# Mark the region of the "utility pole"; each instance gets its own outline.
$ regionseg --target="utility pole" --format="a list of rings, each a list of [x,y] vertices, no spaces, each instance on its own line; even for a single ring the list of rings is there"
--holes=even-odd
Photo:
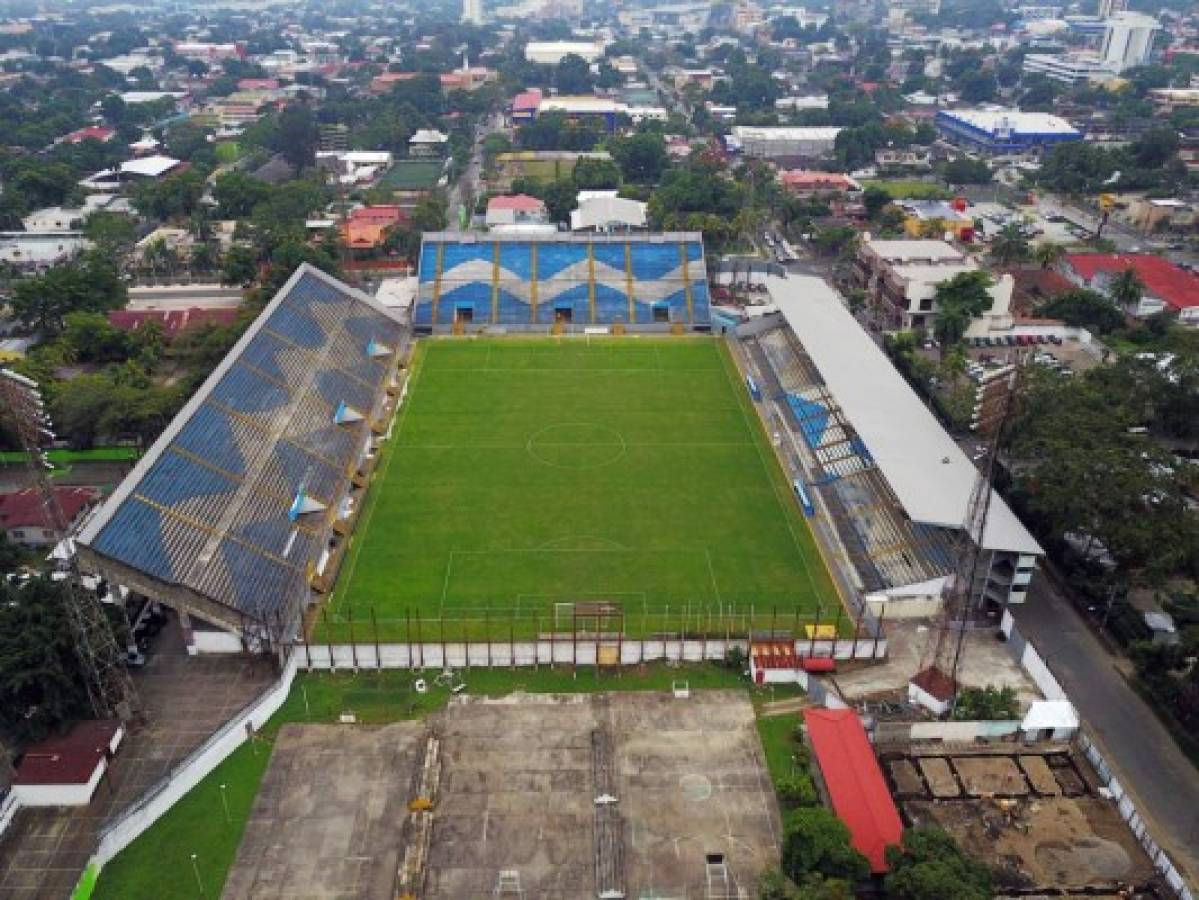
[[[63,548],[68,577],[62,582],[67,616],[73,635],[91,708],[97,718],[118,717],[123,723],[132,718],[137,706],[137,697],[121,651],[103,605],[95,594],[83,587],[75,550],[71,542],[68,526],[48,474],[51,465],[46,454],[46,447],[55,437],[37,382],[6,369],[0,369],[0,412],[14,429],[20,441],[32,481],[58,546]]]

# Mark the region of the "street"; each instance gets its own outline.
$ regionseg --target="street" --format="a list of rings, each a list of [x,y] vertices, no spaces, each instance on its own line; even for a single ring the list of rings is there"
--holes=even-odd
[[[1027,604],[1012,608],[1020,631],[1032,641],[1073,702],[1091,733],[1095,736],[1107,760],[1119,774],[1121,783],[1128,789],[1154,837],[1193,886],[1199,876],[1199,774],[1152,711],[1116,669],[1113,659],[1066,598],[1061,595],[1044,572],[1034,580]]]

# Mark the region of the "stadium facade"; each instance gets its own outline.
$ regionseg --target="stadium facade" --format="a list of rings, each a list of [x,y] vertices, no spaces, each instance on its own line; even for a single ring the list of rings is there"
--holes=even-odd
[[[377,429],[394,407],[398,364],[410,334],[406,328],[372,298],[305,264],[292,276],[78,536],[81,565],[179,611],[186,627],[193,615],[258,647],[293,636],[315,585],[327,574],[334,537],[358,509],[356,493],[375,458]]]
[[[642,330],[692,329],[705,330],[710,326],[709,295],[702,237],[699,233],[490,235],[445,232],[426,234],[422,245],[414,326],[420,332],[477,330],[496,326],[511,330],[576,329],[591,326],[621,325]]]

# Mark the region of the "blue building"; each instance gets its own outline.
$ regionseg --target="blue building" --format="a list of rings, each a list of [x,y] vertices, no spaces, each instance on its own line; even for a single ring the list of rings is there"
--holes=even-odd
[[[706,330],[710,325],[709,295],[702,239],[700,233],[499,235],[444,232],[425,234],[419,264],[419,284],[413,323],[422,332],[494,325],[517,329],[619,324],[648,330],[678,326]]]
[[[1060,143],[1083,140],[1083,134],[1061,118],[1050,114],[1009,110],[939,110],[936,115],[935,124],[939,132],[951,142],[993,155],[1033,153],[1042,152]]]

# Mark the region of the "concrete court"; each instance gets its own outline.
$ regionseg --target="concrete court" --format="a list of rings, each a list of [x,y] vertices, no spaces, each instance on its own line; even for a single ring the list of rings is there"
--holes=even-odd
[[[517,870],[527,899],[595,896],[596,874],[592,733],[606,731],[612,746],[613,783],[622,825],[622,866],[625,896],[704,896],[706,854],[722,853],[735,886],[754,896],[758,874],[778,863],[780,825],[748,698],[740,692],[699,692],[684,700],[668,694],[517,695],[499,699],[467,698],[448,707],[442,727],[442,781],[436,808],[426,895],[431,898],[491,897],[500,870]]]
[[[390,897],[399,861],[399,832],[407,812],[408,795],[413,769],[420,757],[425,729],[422,723],[399,723],[387,726],[285,725],[281,730],[222,896],[228,900],[248,898]]]

